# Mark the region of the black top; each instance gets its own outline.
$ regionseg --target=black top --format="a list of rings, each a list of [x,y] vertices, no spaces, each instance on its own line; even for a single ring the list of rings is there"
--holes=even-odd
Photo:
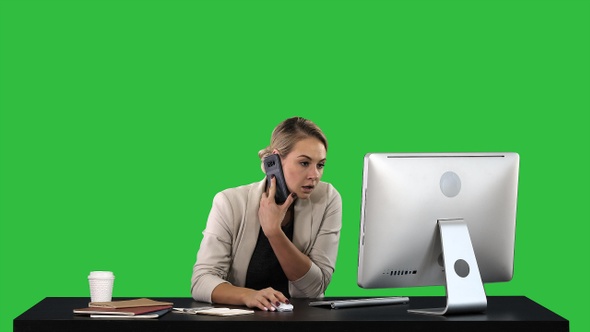
[[[248,267],[246,278],[245,287],[258,290],[270,287],[283,293],[286,297],[290,297],[288,285],[288,280],[266,236],[261,227],[255,248]],[[293,239],[293,226],[294,221],[281,228],[291,242]]]

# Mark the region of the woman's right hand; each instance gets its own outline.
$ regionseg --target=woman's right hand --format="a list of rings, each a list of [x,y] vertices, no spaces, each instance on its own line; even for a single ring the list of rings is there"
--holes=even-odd
[[[281,225],[289,208],[294,201],[294,194],[289,195],[286,200],[282,205],[277,205],[275,201],[276,183],[276,179],[273,175],[271,179],[271,184],[267,192],[262,193],[258,214],[262,230],[267,237],[269,238],[274,235],[283,233]]]
[[[247,307],[252,308],[256,307],[264,311],[274,311],[276,310],[272,303],[277,306],[281,303],[278,302],[289,303],[288,299],[281,292],[270,287],[260,290],[251,290],[245,295],[244,299],[244,303]]]

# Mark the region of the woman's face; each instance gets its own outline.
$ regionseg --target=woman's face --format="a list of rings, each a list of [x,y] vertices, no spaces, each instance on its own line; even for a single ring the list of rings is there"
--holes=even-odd
[[[311,194],[320,180],[323,174],[323,170],[326,159],[326,150],[321,141],[315,138],[306,138],[296,143],[292,151],[286,156],[282,160],[283,171],[289,191],[297,194],[298,199],[307,199]]]

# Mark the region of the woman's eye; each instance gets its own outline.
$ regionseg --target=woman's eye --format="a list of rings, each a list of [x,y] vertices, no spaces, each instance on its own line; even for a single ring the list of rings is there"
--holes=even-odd
[[[309,164],[309,162],[300,162],[301,165],[305,167],[307,167]]]
[[[320,169],[323,169],[325,166],[325,164],[321,163],[320,163],[316,166]]]

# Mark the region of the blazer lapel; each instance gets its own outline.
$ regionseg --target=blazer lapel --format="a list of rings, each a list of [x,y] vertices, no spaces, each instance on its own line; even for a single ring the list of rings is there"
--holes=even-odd
[[[309,199],[302,200],[298,198],[295,202],[295,214],[293,242],[298,249],[305,254],[309,254],[311,248],[313,223],[314,219],[313,212],[313,202]]]

